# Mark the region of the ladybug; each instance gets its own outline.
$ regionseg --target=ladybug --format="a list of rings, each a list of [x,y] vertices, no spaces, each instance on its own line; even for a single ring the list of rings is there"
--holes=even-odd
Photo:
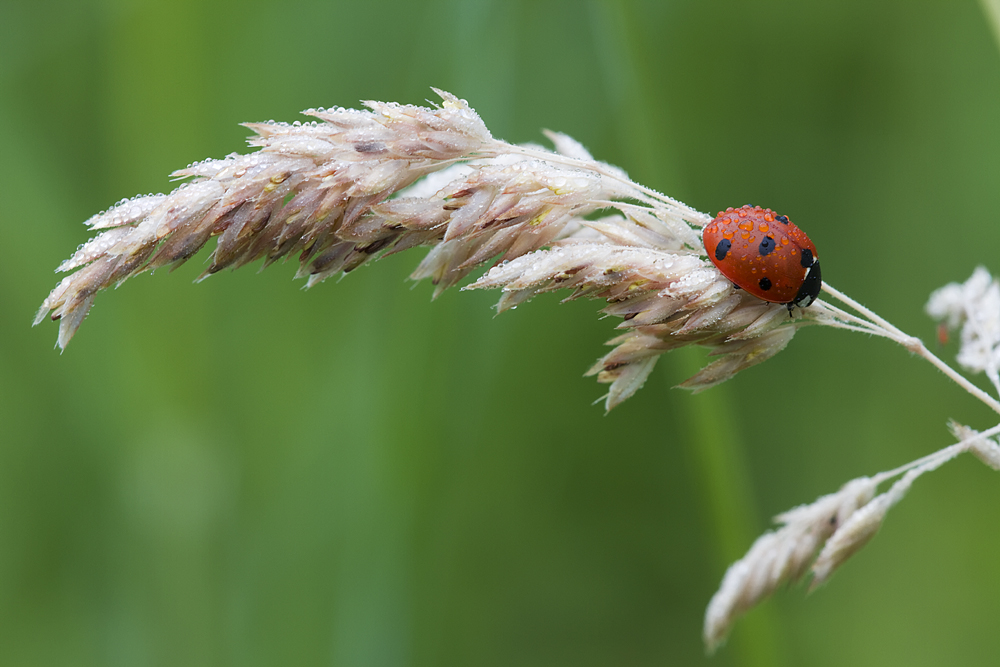
[[[707,255],[721,273],[738,287],[765,301],[786,304],[790,315],[794,307],[808,307],[817,297],[822,285],[820,268],[816,248],[808,236],[785,216],[757,206],[746,205],[740,208],[728,208],[704,228],[703,239]]]

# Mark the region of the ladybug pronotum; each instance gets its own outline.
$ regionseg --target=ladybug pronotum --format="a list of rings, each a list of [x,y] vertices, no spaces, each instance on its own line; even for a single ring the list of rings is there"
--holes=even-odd
[[[820,267],[815,246],[806,234],[785,216],[776,214],[770,209],[746,205],[740,208],[728,208],[704,228],[703,239],[708,256],[721,273],[738,287],[765,301],[786,304],[790,313],[794,306],[807,307],[817,298],[822,285]]]

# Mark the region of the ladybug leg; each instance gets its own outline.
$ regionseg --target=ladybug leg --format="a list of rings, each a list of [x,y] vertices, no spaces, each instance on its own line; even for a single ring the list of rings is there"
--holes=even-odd
[[[793,310],[795,306],[794,302],[790,302],[786,304],[785,304],[787,308],[789,317],[793,319]]]

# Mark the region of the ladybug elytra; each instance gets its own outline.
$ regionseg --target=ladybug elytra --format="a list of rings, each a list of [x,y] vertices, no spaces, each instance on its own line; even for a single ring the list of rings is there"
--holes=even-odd
[[[747,205],[740,208],[728,208],[704,228],[703,239],[708,256],[721,273],[738,287],[765,301],[786,304],[790,314],[793,307],[807,307],[817,298],[822,285],[820,267],[815,246],[806,234],[785,216],[776,214],[770,209]]]

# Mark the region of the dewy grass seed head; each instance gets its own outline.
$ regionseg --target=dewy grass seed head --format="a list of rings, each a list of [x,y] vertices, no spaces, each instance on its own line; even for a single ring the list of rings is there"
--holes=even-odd
[[[59,320],[58,346],[65,349],[90,309],[97,293],[145,271],[184,263],[215,237],[216,244],[202,277],[261,260],[264,265],[296,255],[307,287],[355,269],[377,257],[421,245],[431,249],[410,277],[433,282],[435,296],[488,264],[492,266],[463,289],[501,288],[498,312],[512,308],[545,291],[602,300],[604,314],[619,319],[611,350],[587,371],[609,387],[604,404],[609,411],[640,389],[661,354],[688,345],[701,345],[718,357],[680,387],[702,392],[783,350],[801,326],[824,325],[888,338],[922,357],[999,414],[1000,403],[940,360],[921,343],[826,283],[822,290],[847,308],[816,298],[820,270],[803,255],[800,269],[809,295],[784,303],[769,302],[736,285],[717,268],[731,247],[713,231],[715,263],[701,237],[714,218],[631,180],[620,169],[594,160],[580,144],[563,134],[546,132],[556,150],[495,140],[473,108],[449,92],[437,91],[444,102],[434,108],[367,101],[368,110],[310,109],[311,123],[248,123],[256,151],[193,164],[172,176],[190,180],[170,193],[126,199],[86,222],[97,234],[57,268],[69,273],[44,300],[35,321]],[[981,432],[953,423],[957,443],[893,470],[850,481],[837,492],[775,517],[780,527],[761,536],[726,573],[705,614],[704,639],[710,651],[723,641],[737,618],[783,585],[813,573],[812,586],[820,584],[876,534],[890,508],[902,499],[916,478],[967,451],[995,470],[1000,468],[999,426]],[[1000,395],[1000,286],[985,268],[978,268],[966,283],[948,285],[933,294],[926,308],[930,315],[961,331],[960,365],[973,372],[984,372]],[[780,248],[783,236],[773,233],[740,258],[750,263],[728,275],[753,277],[753,291],[766,297],[774,282],[763,257]],[[756,208],[761,225],[787,223],[787,218]],[[878,485],[898,477],[889,490],[877,495]],[[740,228],[747,236],[768,230]]]

